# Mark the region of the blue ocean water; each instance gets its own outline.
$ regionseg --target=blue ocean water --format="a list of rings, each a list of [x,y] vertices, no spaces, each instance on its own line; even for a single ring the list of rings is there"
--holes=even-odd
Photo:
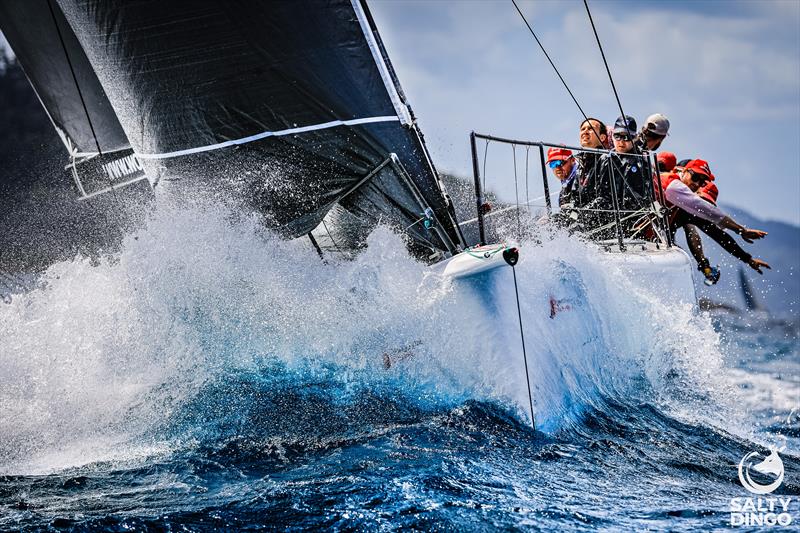
[[[408,257],[398,236],[378,229],[365,252],[354,261],[321,263],[307,243],[279,241],[261,230],[258,221],[233,217],[224,212],[183,206],[180,211],[160,210],[143,230],[127,239],[122,253],[97,262],[81,258],[52,266],[33,289],[13,296],[0,309],[0,529],[111,530],[314,529],[357,530],[656,530],[687,531],[729,528],[731,499],[752,496],[740,484],[736,468],[746,453],[779,447],[786,479],[774,495],[794,497],[792,516],[800,521],[800,369],[798,325],[755,314],[713,316],[682,308],[666,308],[600,265],[585,246],[561,236],[528,247],[518,268],[530,364],[534,370],[535,431],[514,384],[519,373],[508,365],[495,322],[487,321],[485,295],[469,295]],[[555,291],[565,300],[562,314],[551,319],[547,297]]]

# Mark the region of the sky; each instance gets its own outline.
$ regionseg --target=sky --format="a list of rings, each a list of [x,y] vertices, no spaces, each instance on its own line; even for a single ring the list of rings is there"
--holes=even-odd
[[[646,116],[659,111],[671,119],[671,131],[661,149],[674,152],[679,159],[697,157],[708,161],[720,187],[720,202],[743,207],[760,218],[800,224],[800,0],[658,2],[595,0],[588,2],[625,111],[641,125]],[[390,57],[439,169],[472,176],[468,137],[471,130],[503,137],[578,144],[578,126],[583,118],[509,0],[373,0],[368,2]],[[619,112],[582,0],[517,2],[586,113],[612,124]]]

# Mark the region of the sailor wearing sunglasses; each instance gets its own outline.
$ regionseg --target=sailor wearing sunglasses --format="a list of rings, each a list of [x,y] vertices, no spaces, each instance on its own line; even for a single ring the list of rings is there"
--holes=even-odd
[[[596,189],[596,195],[599,200],[597,207],[606,211],[597,216],[603,215],[607,220],[613,220],[612,210],[615,206],[612,198],[616,198],[617,207],[626,214],[642,208],[646,203],[646,178],[641,158],[636,156],[634,141],[636,133],[636,122],[634,118],[626,115],[618,118],[614,125],[612,137],[614,149],[611,153],[602,156],[598,182]],[[608,234],[599,235],[602,238],[613,238],[615,231],[610,229]],[[623,231],[627,231],[627,224],[624,225]]]
[[[578,185],[576,178],[578,174],[578,166],[575,161],[572,151],[565,148],[552,147],[548,151],[547,164],[561,183],[562,187],[559,197],[559,205],[562,207],[566,204],[572,201]]]

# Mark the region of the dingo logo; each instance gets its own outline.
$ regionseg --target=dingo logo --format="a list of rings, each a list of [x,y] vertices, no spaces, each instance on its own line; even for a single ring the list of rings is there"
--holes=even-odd
[[[741,483],[747,490],[755,494],[761,495],[770,493],[777,489],[783,481],[784,477],[784,465],[777,451],[782,451],[786,448],[783,447],[779,450],[772,446],[769,455],[762,460],[759,459],[763,456],[757,452],[751,452],[745,455],[740,462],[738,468],[738,476]],[[753,480],[751,476],[751,469],[756,472],[772,477],[773,481],[767,484],[762,484]]]
[[[783,441],[782,446],[770,445],[768,454],[764,455],[757,452],[747,453],[738,464],[738,477],[743,487],[755,496],[730,498],[730,525],[751,527],[758,526],[781,526],[785,528],[795,521],[794,511],[798,508],[797,499],[790,496],[775,496],[770,494],[779,488],[784,480],[784,465],[779,453],[786,449],[786,437],[778,435]],[[791,412],[786,422],[790,424],[795,411]]]

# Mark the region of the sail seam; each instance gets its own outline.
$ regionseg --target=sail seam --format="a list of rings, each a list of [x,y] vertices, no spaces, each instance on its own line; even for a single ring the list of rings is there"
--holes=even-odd
[[[400,121],[404,125],[412,125],[412,120],[408,108],[401,98],[385,62],[383,55],[373,34],[369,23],[359,0],[351,0],[352,5],[380,75]]]
[[[379,116],[348,120],[336,120],[325,123],[293,128],[276,131],[267,131],[242,138],[204,146],[196,147],[164,153],[137,153],[136,156],[142,159],[167,159],[197,153],[205,152],[248,143],[270,137],[283,136],[336,127],[382,122],[400,121],[399,117],[395,116]]]

